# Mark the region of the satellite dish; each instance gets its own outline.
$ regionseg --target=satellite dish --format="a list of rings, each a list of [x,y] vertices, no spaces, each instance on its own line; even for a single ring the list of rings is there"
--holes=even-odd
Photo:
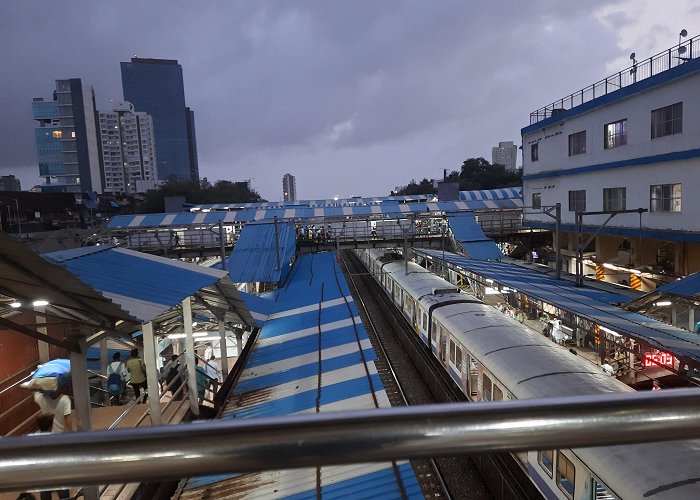
[[[680,46],[678,49],[678,54],[680,55],[686,53],[687,49],[687,47],[685,46]]]
[[[634,60],[636,56],[636,55],[634,52],[630,54],[630,60]]]
[[[682,29],[680,33],[681,38],[682,37],[686,37],[687,35],[688,34],[686,29]]]

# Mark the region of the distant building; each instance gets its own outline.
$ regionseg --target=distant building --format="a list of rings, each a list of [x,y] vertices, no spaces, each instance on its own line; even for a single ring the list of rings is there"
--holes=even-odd
[[[296,181],[295,176],[288,173],[283,176],[283,201],[297,201],[296,188]]]
[[[518,147],[514,143],[513,141],[507,141],[503,142],[499,142],[497,147],[492,148],[492,164],[497,164],[504,165],[506,169],[512,171],[516,170],[517,156]]]
[[[42,98],[34,98],[32,105],[33,117],[39,124],[35,134],[40,176],[44,178],[42,192],[103,192],[101,171],[94,90],[91,86],[83,85],[80,78],[64,80],[56,80],[56,88],[51,101],[46,101]]]
[[[132,103],[136,111],[147,113],[152,117],[155,135],[155,142],[157,153],[157,166],[158,178],[162,180],[174,179],[199,181],[199,175],[193,110],[186,107],[182,69],[177,60],[132,58],[130,62],[121,62],[121,69],[124,100]]]
[[[20,180],[13,175],[7,175],[5,176],[0,176],[0,191],[21,191],[21,185]]]
[[[117,102],[112,112],[99,112],[100,126],[101,148],[104,167],[104,191],[116,194],[121,193],[131,194],[145,192],[156,187],[157,179],[156,155],[153,122],[151,117],[143,112],[135,112],[133,104],[126,102]]]

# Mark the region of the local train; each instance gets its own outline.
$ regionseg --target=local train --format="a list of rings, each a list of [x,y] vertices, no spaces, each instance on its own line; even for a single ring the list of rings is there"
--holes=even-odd
[[[604,373],[601,368],[573,354],[473,296],[414,263],[407,263],[396,253],[381,248],[355,251],[370,272],[452,378],[471,401],[488,401],[630,392],[634,390]],[[514,453],[517,461],[546,498],[566,500],[640,499],[644,498],[665,499],[700,498],[700,440],[667,442],[574,449],[549,450]]]

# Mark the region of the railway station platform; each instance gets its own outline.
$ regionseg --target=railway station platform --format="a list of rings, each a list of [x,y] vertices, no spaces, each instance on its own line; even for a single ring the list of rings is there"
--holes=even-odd
[[[218,418],[231,419],[288,416],[313,413],[378,408],[390,406],[374,362],[376,355],[370,343],[345,280],[333,254],[326,252],[300,256],[296,261],[285,285],[267,296],[274,304],[249,354]],[[379,498],[423,498],[413,468],[407,460],[385,463],[363,464],[241,474],[233,474],[191,478],[181,481],[174,499],[266,497],[305,498],[372,496]]]
[[[606,359],[612,365],[615,375],[626,383],[646,388],[655,379],[671,375],[695,376],[700,368],[700,335],[618,307],[633,299],[624,294],[590,287],[576,287],[570,280],[557,280],[551,275],[510,262],[478,261],[454,253],[415,248],[413,252],[419,264],[444,276],[451,282],[494,304],[499,301],[523,315],[525,321],[535,328],[539,320],[542,327],[550,320],[559,320],[568,347],[602,365]]]

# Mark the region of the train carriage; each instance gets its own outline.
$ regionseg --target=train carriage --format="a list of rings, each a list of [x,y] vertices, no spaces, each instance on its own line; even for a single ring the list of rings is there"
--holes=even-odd
[[[596,366],[555,344],[511,318],[415,264],[401,260],[397,253],[379,249],[356,251],[374,277],[451,377],[471,401],[489,401],[629,392],[634,390],[604,373]],[[700,440],[574,449],[544,450],[513,454],[545,498],[567,500],[635,499],[640,498],[669,499],[700,498]]]

